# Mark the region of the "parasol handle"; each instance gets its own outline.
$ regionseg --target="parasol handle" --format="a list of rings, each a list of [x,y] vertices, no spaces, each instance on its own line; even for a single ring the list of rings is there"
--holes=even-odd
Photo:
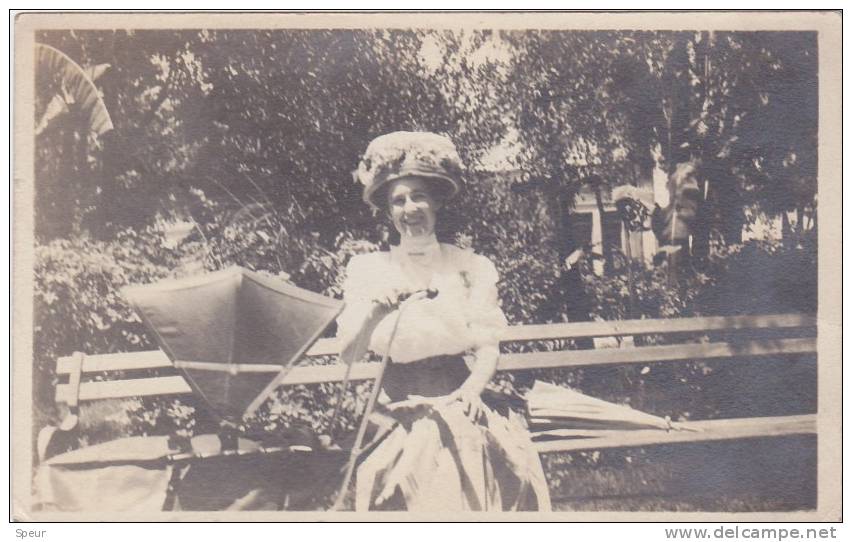
[[[342,505],[349,485],[354,472],[355,465],[366,431],[370,415],[374,409],[376,401],[381,390],[383,375],[390,360],[390,349],[396,334],[400,320],[406,306],[401,306],[399,310],[390,335],[373,388],[367,404],[352,448],[341,488],[331,510],[334,511],[339,510]],[[437,294],[437,290],[427,290],[427,297],[434,298]]]
[[[346,364],[346,369],[340,390],[338,393],[333,413],[329,423],[329,428],[330,436],[334,438],[336,421],[340,411],[345,393],[350,379],[352,367],[355,361],[355,356],[349,356],[349,359],[343,360]],[[365,338],[359,338],[359,340],[365,340]]]
[[[346,369],[342,383],[329,424],[329,428],[332,437],[334,436],[335,426],[342,404],[343,400],[351,375],[352,366],[356,360],[354,356],[352,356],[343,361],[346,363]],[[434,299],[438,294],[437,290],[433,289],[427,289],[399,296],[397,303],[398,304],[403,302],[413,295],[425,290],[428,299]],[[359,337],[358,341],[368,342],[372,331],[368,333],[364,333],[363,337]],[[366,349],[366,344],[361,344],[364,350]],[[361,351],[362,348],[357,348],[355,352]],[[390,348],[390,341],[388,347],[388,352]]]

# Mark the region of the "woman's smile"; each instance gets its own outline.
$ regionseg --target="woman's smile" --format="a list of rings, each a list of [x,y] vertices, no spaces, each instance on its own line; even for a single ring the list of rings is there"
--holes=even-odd
[[[415,215],[413,216],[404,216],[402,220],[403,224],[410,226],[417,226],[423,224],[426,218],[421,215]]]
[[[432,195],[428,181],[418,177],[407,177],[392,182],[388,194],[388,203],[389,213],[395,227],[401,236],[414,237],[431,235],[435,230],[436,214],[439,207],[438,201]]]

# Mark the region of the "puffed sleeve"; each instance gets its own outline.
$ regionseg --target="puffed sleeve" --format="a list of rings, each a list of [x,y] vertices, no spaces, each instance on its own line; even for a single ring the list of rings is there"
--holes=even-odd
[[[507,320],[499,304],[497,283],[499,276],[495,266],[488,258],[480,255],[473,255],[469,273],[470,288],[468,325],[474,347],[497,346],[507,326]]]
[[[372,298],[371,288],[374,283],[371,279],[375,272],[373,258],[368,254],[352,256],[346,268],[343,284],[343,295],[345,307],[337,319],[337,337],[342,345],[350,343],[362,329],[370,309]]]

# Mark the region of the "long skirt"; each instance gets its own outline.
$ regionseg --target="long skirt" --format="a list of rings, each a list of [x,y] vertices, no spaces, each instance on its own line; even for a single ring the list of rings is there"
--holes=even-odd
[[[540,459],[529,437],[521,417],[492,397],[485,396],[483,413],[475,422],[469,419],[460,402],[440,407],[419,407],[402,411],[378,410],[376,418],[385,422],[371,445],[365,448],[371,450],[356,470],[355,510],[402,510],[422,512],[457,511],[550,511],[550,498]],[[392,401],[401,401],[412,395],[435,397],[454,392],[470,374],[462,356],[444,356],[405,364],[390,364],[385,373],[382,389]]]

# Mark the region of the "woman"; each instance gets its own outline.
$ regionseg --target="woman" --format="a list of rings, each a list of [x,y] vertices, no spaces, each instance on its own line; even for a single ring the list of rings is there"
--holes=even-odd
[[[518,417],[508,410],[505,417],[482,402],[481,394],[497,368],[499,339],[507,322],[498,304],[496,268],[487,258],[436,240],[435,227],[441,205],[458,192],[462,166],[451,140],[433,133],[397,132],[378,137],[369,145],[356,174],[363,186],[365,203],[387,212],[401,240],[388,251],[354,256],[347,267],[344,288],[345,309],[338,320],[338,334],[345,356],[358,359],[367,349],[391,359],[382,382],[385,404],[380,410],[394,422],[357,469],[355,509],[403,509],[411,511],[466,510],[550,510],[550,502],[540,461]]]

